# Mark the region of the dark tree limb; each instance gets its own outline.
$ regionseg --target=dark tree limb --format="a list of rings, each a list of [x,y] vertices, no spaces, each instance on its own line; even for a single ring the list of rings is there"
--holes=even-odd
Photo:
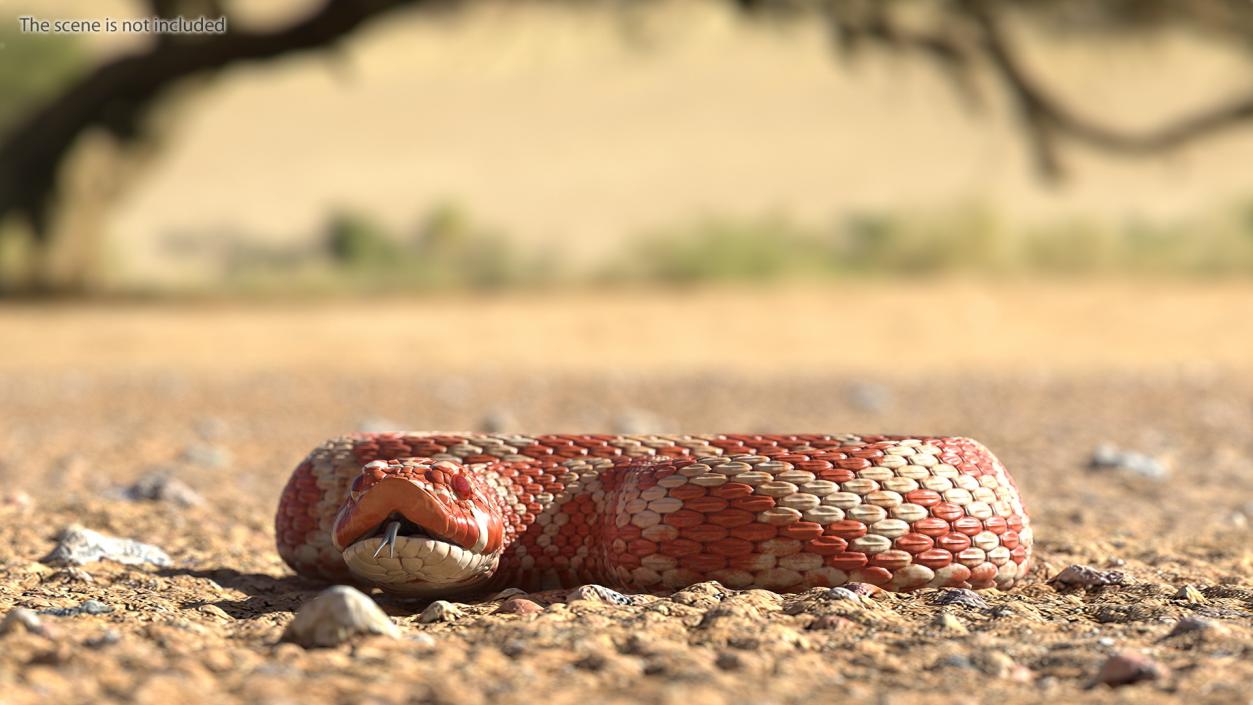
[[[315,13],[291,25],[272,32],[248,32],[232,28],[224,35],[186,37],[158,42],[146,52],[126,56],[100,66],[16,126],[0,144],[0,220],[10,214],[25,215],[31,223],[36,239],[47,239],[59,168],[75,140],[90,128],[102,127],[122,139],[133,139],[141,133],[143,120],[162,95],[185,78],[207,74],[237,63],[257,61],[325,47],[350,34],[365,21],[401,7],[419,5],[423,0],[328,0]],[[172,12],[169,2],[152,2],[152,10],[163,16]]]
[[[1147,156],[1170,151],[1253,120],[1253,94],[1222,102],[1145,131],[1131,131],[1103,124],[1079,114],[1047,91],[1029,72],[1014,52],[1013,45],[988,0],[962,0],[962,7],[981,32],[981,47],[989,63],[1014,100],[1032,141],[1038,167],[1046,177],[1055,178],[1063,175],[1057,142],[1065,138],[1108,153],[1131,156]]]

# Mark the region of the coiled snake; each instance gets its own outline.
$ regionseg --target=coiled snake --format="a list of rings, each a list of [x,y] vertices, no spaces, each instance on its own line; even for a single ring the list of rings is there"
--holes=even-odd
[[[1016,486],[1000,462],[979,442],[959,437],[842,435],[540,435],[436,433],[385,433],[342,436],[317,447],[295,470],[283,491],[275,521],[279,555],[300,574],[326,580],[358,582],[403,594],[438,596],[513,586],[534,590],[597,583],[634,592],[665,592],[706,580],[717,580],[729,587],[795,591],[856,581],[900,591],[929,587],[1008,588],[1026,574],[1031,564],[1032,530]]]

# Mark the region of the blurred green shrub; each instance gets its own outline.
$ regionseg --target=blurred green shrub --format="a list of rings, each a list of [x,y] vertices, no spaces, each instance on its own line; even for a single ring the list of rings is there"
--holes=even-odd
[[[569,272],[558,253],[524,248],[498,231],[483,227],[463,208],[451,203],[435,206],[407,236],[401,236],[360,211],[341,211],[330,217],[321,246],[305,253],[272,251],[256,245],[236,248],[227,289],[243,293],[362,294],[509,290],[559,285],[677,285],[841,278],[910,278],[952,276],[1231,278],[1253,276],[1253,201],[1187,221],[1160,223],[1134,221],[1102,225],[1076,218],[1040,226],[1011,226],[987,207],[972,203],[935,211],[853,212],[827,228],[806,227],[779,216],[741,219],[705,219],[635,237],[601,264]]]
[[[707,220],[690,227],[665,230],[635,240],[605,268],[600,278],[613,282],[641,280],[681,284],[711,281],[766,280],[806,273],[819,273],[833,266],[832,253],[820,240],[779,217],[743,221]]]
[[[325,246],[326,251],[336,266],[350,268],[388,267],[396,262],[401,249],[379,224],[364,214],[351,211],[341,211],[332,215],[328,225]]]

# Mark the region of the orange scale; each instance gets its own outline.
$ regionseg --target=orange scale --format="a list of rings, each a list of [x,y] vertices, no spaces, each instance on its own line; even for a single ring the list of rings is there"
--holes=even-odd
[[[1021,565],[1028,559],[1028,553],[1025,547],[1020,545],[1014,548],[1011,552],[1011,560],[1016,563]]]
[[[721,511],[712,513],[706,515],[708,522],[720,526],[731,528],[748,524],[754,522],[754,515],[749,512],[737,509],[725,509]]]
[[[731,501],[729,505],[733,508],[755,513],[763,512],[772,508],[777,504],[773,497],[761,495],[743,497]]]
[[[978,588],[985,587],[990,587],[994,584],[997,573],[997,567],[993,564],[988,562],[984,562],[971,569],[971,574],[968,580],[973,586]]]
[[[805,545],[806,552],[812,553],[824,556],[832,556],[846,551],[848,544],[845,540],[835,536],[819,536],[808,541]]]
[[[874,567],[879,567],[894,571],[898,570],[912,563],[912,557],[908,552],[897,550],[888,550],[879,553],[870,558],[868,565]]]
[[[729,501],[718,497],[708,496],[691,499],[685,503],[684,508],[705,514],[715,513],[726,509],[729,505]]]
[[[972,536],[976,535],[982,532],[984,527],[983,522],[976,518],[971,516],[962,516],[952,521],[952,526],[957,531]]]
[[[906,493],[904,497],[907,502],[919,505],[925,507],[931,507],[941,502],[942,498],[940,494],[932,490],[924,489],[917,489]]]
[[[749,541],[758,542],[774,538],[778,533],[778,527],[772,525],[759,523],[752,523],[730,528],[729,535],[735,538]]]
[[[623,527],[617,527],[614,532],[614,537],[629,541],[642,537],[642,529],[639,527],[632,524],[629,524]]]
[[[1008,528],[1013,531],[1017,532],[1021,532],[1025,524],[1024,523],[1023,518],[1015,514],[1006,518]]]
[[[914,532],[910,532],[899,537],[895,540],[894,545],[897,549],[905,551],[911,554],[918,554],[924,552],[933,548],[935,542],[932,538],[924,534]]]
[[[863,582],[878,586],[885,585],[891,581],[892,577],[892,573],[883,567],[873,566],[856,571],[850,578],[855,582]]]
[[[854,457],[836,461],[836,465],[840,468],[847,470],[862,470],[870,467],[871,463],[868,459]]]
[[[722,569],[727,567],[728,562],[727,557],[703,553],[701,554],[695,554],[685,557],[683,564],[686,568],[699,572],[706,573]]]
[[[629,569],[638,569],[639,565],[639,556],[634,556],[629,553],[616,553],[613,558],[615,565],[626,567]]]
[[[815,522],[799,521],[787,525],[778,530],[779,535],[785,537],[804,541],[818,538],[823,535],[824,529],[821,525]]]
[[[654,554],[658,552],[658,544],[654,542],[643,539],[636,539],[629,542],[627,546],[627,551],[632,554],[641,557]]]
[[[826,557],[824,563],[829,566],[846,572],[860,569],[867,564],[868,558],[865,553],[855,552],[849,552],[845,551],[832,555]]]
[[[813,473],[818,474],[824,471],[831,470],[834,466],[830,461],[824,460],[805,460],[801,461],[792,461],[796,469]]]
[[[706,523],[706,516],[698,512],[687,509],[682,509],[675,512],[664,515],[663,522],[681,529],[701,525]]]
[[[705,488],[697,485],[689,484],[685,484],[674,488],[669,491],[670,496],[681,501],[685,501],[705,496],[707,492]]]
[[[1002,535],[1009,530],[1008,523],[1004,517],[998,516],[993,516],[983,520],[983,525],[986,530],[998,535]]]
[[[823,470],[817,473],[818,477],[821,479],[836,483],[840,483],[847,482],[854,479],[857,476],[851,471],[840,468],[834,468],[827,470]]]
[[[1006,531],[1000,535],[1000,543],[1007,548],[1013,549],[1019,546],[1020,538],[1018,532],[1010,530],[1011,531]]]
[[[826,535],[835,536],[847,540],[859,538],[866,535],[868,531],[866,525],[858,521],[845,519],[828,524],[824,532]]]
[[[664,542],[659,545],[658,553],[676,558],[701,553],[704,549],[703,545],[696,541],[681,538]]]
[[[730,500],[752,495],[754,491],[753,487],[747,483],[733,482],[728,482],[715,488],[708,493],[715,497]]]
[[[715,541],[727,536],[729,531],[725,528],[709,524],[702,524],[681,529],[679,534],[680,538],[701,542]]]
[[[914,562],[934,570],[948,566],[953,563],[953,554],[942,549],[931,549],[921,552],[914,556]]]
[[[969,536],[961,533],[952,532],[942,536],[937,539],[936,543],[938,547],[953,554],[958,554],[970,548],[972,542]]]
[[[959,506],[955,504],[947,502],[941,502],[930,507],[931,514],[935,517],[950,522],[965,516],[964,510]]]
[[[945,535],[951,532],[951,527],[947,521],[934,517],[928,517],[914,522],[911,527],[913,531],[933,538]]]
[[[731,538],[725,538],[708,544],[708,550],[715,554],[729,558],[741,556],[746,556],[754,552],[754,547],[753,543],[741,539]]]

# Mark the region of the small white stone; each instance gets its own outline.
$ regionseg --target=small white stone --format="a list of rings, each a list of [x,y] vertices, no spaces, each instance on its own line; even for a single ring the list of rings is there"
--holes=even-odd
[[[375,634],[398,639],[402,632],[371,598],[352,587],[342,585],[328,588],[302,607],[282,635],[281,641],[293,642],[307,648],[336,646],[358,635]]]
[[[442,600],[433,601],[419,616],[419,623],[451,622],[464,616],[464,612],[458,607],[452,603]]]

